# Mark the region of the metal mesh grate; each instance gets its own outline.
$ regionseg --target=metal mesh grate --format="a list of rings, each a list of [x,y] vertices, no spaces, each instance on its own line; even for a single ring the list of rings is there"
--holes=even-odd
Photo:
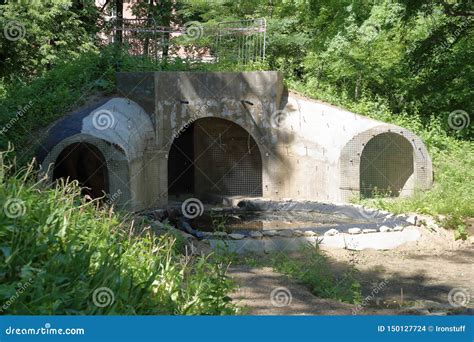
[[[412,146],[408,140],[398,134],[390,133],[384,133],[374,137],[367,143],[362,152],[360,167],[360,192],[362,197],[389,196],[393,197],[398,196],[408,180],[414,171],[413,150]]]
[[[253,139],[246,131],[237,125],[225,120],[213,118],[209,119],[202,119],[196,122],[195,130],[196,182],[198,192],[229,196],[262,196],[262,166],[260,152],[257,145]]]

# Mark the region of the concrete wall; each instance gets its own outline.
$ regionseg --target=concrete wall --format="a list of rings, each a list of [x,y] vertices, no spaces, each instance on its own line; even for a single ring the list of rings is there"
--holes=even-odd
[[[263,197],[274,199],[294,198],[346,203],[351,197],[360,195],[361,159],[371,155],[364,148],[375,136],[390,132],[406,143],[391,144],[384,152],[392,156],[413,153],[413,165],[407,165],[406,159],[397,161],[395,157],[376,159],[381,165],[374,171],[386,172],[388,178],[393,178],[393,173],[408,173],[407,177],[399,181],[400,195],[411,195],[416,188],[427,189],[432,185],[432,167],[430,158],[424,145],[417,136],[405,129],[367,118],[321,102],[286,93],[284,89],[282,75],[277,72],[209,73],[173,72],[144,73],[121,73],[117,75],[119,97],[83,113],[81,136],[65,136],[63,141],[55,141],[42,167],[54,162],[57,155],[71,140],[82,138],[100,145],[109,165],[112,180],[114,176],[123,182],[129,208],[135,210],[155,206],[165,206],[168,202],[168,157],[174,140],[199,119],[210,118],[223,119],[238,125],[258,148],[262,164],[261,189]],[[117,125],[110,130],[96,130],[90,122],[96,111],[101,109],[111,111]],[[216,173],[215,162],[208,158],[197,162],[199,167],[204,169],[211,175]],[[111,156],[118,153],[109,151],[120,145],[121,158]],[[219,122],[216,121],[211,137],[219,134]],[[206,149],[196,143],[195,149]],[[118,186],[111,186],[110,192],[116,190]]]

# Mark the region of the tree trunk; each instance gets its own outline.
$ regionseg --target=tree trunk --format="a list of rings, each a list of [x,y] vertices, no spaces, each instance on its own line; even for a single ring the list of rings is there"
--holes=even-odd
[[[116,34],[115,39],[117,43],[121,44],[123,40],[123,30],[122,32],[123,24],[123,0],[117,0],[115,1],[116,7]]]

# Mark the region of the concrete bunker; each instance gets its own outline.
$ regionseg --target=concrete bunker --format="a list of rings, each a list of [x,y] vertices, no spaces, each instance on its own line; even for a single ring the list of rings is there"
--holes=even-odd
[[[89,167],[95,168],[105,181],[94,188],[106,191],[117,207],[134,211],[168,206],[177,199],[181,201],[191,196],[203,200],[227,197],[260,197],[267,200],[302,200],[337,203],[349,202],[354,196],[371,197],[379,192],[392,196],[409,196],[417,189],[424,190],[431,188],[433,178],[431,161],[426,148],[419,137],[404,128],[367,118],[328,104],[285,91],[282,76],[279,72],[261,71],[255,72],[147,72],[117,73],[117,96],[86,107],[68,115],[51,128],[37,156],[44,171],[53,179],[66,176],[75,176]],[[68,146],[94,147],[95,161],[87,162],[87,157],[71,157],[63,161]],[[76,158],[76,170],[67,169],[67,163],[73,163]],[[79,160],[88,165],[78,166]]]
[[[153,139],[153,126],[149,116],[139,105],[130,100],[118,97],[103,100],[93,105],[88,106],[68,115],[56,123],[48,130],[48,134],[37,153],[37,159],[41,166],[42,172],[46,174],[51,181],[61,178],[77,179],[80,185],[90,189],[83,189],[83,193],[95,198],[104,196],[104,200],[118,207],[135,211],[152,205],[150,198],[151,194],[147,189],[147,180],[151,178],[154,164],[144,162],[147,158],[148,145]]]
[[[171,146],[168,158],[168,197],[180,198],[193,196],[205,199],[214,199],[223,196],[235,196],[258,197],[262,196],[262,162],[259,147],[250,133],[236,123],[226,119],[211,117],[197,119],[177,134]]]

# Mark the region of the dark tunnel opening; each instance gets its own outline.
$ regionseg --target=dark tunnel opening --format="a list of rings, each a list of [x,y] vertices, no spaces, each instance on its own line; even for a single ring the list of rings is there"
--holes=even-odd
[[[53,180],[62,179],[72,181],[77,180],[82,189],[82,195],[89,195],[92,199],[102,197],[104,193],[108,193],[108,178],[106,161],[104,157],[97,147],[90,144],[82,143],[74,143],[66,147],[59,155],[55,163],[53,174]]]
[[[180,133],[174,140],[169,153],[168,162],[168,193],[171,199],[181,199],[185,196],[193,195],[202,199],[210,199],[225,196],[236,196],[257,197],[262,196],[262,163],[260,151],[258,145],[248,132],[240,126],[228,120],[217,118],[202,118],[197,120]]]

